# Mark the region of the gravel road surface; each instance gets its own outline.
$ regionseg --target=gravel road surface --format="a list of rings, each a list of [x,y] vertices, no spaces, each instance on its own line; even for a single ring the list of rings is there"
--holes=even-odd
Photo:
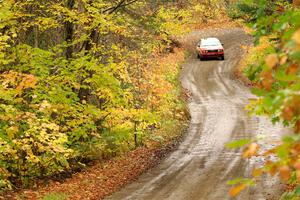
[[[233,77],[233,70],[242,58],[244,53],[240,45],[249,45],[253,39],[242,30],[237,28],[230,29],[211,29],[193,32],[181,39],[185,47],[191,54],[184,65],[181,76],[182,85],[191,92],[192,96],[189,102],[189,108],[191,115],[191,123],[185,139],[176,151],[171,154],[156,167],[144,174],[135,182],[127,186],[106,200],[224,200],[229,199],[227,181],[239,177],[249,177],[254,166],[262,162],[258,157],[250,160],[242,160],[240,151],[226,149],[224,145],[233,140],[256,137],[266,133],[268,140],[277,140],[285,130],[279,125],[275,126],[270,123],[268,119],[248,115],[244,108],[249,103],[249,98],[253,98],[248,88]],[[217,60],[200,61],[196,57],[195,46],[201,38],[216,36],[225,44],[225,61]],[[268,179],[245,191],[235,199],[244,200],[268,200],[279,199],[281,188],[276,178]]]

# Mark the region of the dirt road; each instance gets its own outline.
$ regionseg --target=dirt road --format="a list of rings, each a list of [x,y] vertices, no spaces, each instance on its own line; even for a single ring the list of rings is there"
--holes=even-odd
[[[247,35],[240,29],[211,29],[213,30],[197,31],[182,39],[185,46],[192,54],[184,66],[181,78],[183,87],[191,91],[192,95],[189,105],[191,116],[191,122],[188,134],[178,150],[174,152],[159,165],[142,176],[134,183],[108,198],[112,200],[222,200],[231,199],[228,195],[229,186],[226,185],[227,181],[239,177],[247,177],[251,172],[257,160],[246,161],[240,158],[240,151],[227,149],[223,146],[230,141],[243,138],[250,138],[262,134],[267,134],[269,139],[277,139],[284,130],[279,126],[273,126],[267,119],[248,116],[244,109],[248,102],[248,99],[252,97],[248,88],[233,78],[233,70],[244,54],[240,46],[251,43],[251,37]],[[201,61],[196,58],[195,51],[195,46],[200,37],[217,36],[225,45],[225,61],[212,60],[208,61]],[[280,191],[276,180],[269,179],[245,191],[236,199],[248,200],[278,199]]]

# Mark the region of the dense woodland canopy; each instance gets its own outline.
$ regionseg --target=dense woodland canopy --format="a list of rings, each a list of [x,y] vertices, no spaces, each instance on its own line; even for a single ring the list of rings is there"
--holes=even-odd
[[[0,173],[0,189],[12,189],[13,187],[28,186],[33,179],[46,177],[71,169],[83,167],[86,162],[93,159],[104,159],[135,148],[140,145],[148,145],[165,141],[175,136],[171,134],[184,120],[186,116],[184,104],[180,100],[181,93],[177,78],[179,67],[178,62],[165,60],[161,62],[160,57],[171,52],[179,45],[175,38],[187,31],[187,25],[196,17],[208,19],[216,15],[215,10],[220,7],[219,1],[145,0],[61,0],[0,0]]]

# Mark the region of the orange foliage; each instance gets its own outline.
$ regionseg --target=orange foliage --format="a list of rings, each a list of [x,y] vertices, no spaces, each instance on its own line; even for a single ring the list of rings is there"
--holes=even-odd
[[[241,184],[240,184],[232,188],[231,188],[229,192],[230,196],[235,197],[236,196],[242,191],[247,188],[247,185],[243,183]]]
[[[26,74],[20,73],[13,71],[9,71],[9,72],[2,74],[0,78],[1,80],[2,85],[5,89],[14,88],[15,88],[18,93],[20,93],[25,89],[30,88],[34,88],[38,82],[36,77],[34,75],[30,74]]]

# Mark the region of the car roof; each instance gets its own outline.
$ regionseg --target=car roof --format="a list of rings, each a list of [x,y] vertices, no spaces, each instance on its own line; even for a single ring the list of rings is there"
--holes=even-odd
[[[211,38],[201,39],[201,41],[199,43],[202,45],[219,45],[220,44],[221,46],[221,43],[219,39],[218,38],[210,37]]]

